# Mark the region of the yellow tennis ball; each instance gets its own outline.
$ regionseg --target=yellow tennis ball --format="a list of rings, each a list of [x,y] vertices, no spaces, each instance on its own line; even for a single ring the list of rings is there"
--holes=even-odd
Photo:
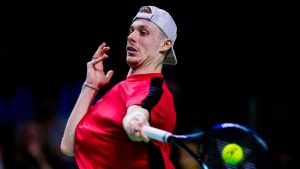
[[[222,151],[222,157],[223,159],[226,163],[234,165],[240,162],[243,158],[243,151],[241,147],[237,144],[233,143],[225,145]]]

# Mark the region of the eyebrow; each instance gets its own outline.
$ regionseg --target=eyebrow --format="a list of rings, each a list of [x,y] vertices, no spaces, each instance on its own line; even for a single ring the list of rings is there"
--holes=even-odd
[[[148,29],[146,30],[150,29],[150,27],[145,25],[139,25],[136,27],[131,25],[130,28],[131,29]]]

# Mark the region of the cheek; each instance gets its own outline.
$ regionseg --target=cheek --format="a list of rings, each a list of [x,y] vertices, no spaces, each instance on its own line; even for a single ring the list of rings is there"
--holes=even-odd
[[[146,57],[150,56],[157,55],[157,52],[158,53],[160,49],[159,50],[160,41],[159,37],[158,37],[155,35],[150,35],[152,36],[148,35],[150,36],[141,37],[139,38],[137,42],[138,42],[141,53]]]
[[[139,40],[140,46],[142,46],[144,48],[148,48],[153,42],[153,40],[152,39],[142,38]]]
[[[151,52],[151,43],[147,42],[149,41],[142,40],[140,41],[139,42],[139,46],[140,52],[142,52],[144,56],[146,54],[147,56],[147,52],[148,54],[150,50]]]
[[[158,39],[152,38],[150,39],[144,39],[140,41],[140,45],[142,46],[145,51],[153,51],[158,49],[159,45],[158,41],[156,40]]]

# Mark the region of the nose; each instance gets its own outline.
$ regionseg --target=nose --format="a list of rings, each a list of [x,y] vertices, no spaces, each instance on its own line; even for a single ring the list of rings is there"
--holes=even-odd
[[[131,42],[136,42],[136,31],[133,31],[128,35],[127,40]]]

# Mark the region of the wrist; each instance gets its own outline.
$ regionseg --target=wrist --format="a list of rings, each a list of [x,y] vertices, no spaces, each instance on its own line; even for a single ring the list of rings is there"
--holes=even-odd
[[[129,107],[125,116],[122,121],[123,123],[123,127],[126,128],[127,128],[128,125],[130,121],[132,121],[134,119],[142,121],[148,121],[149,119],[149,112],[145,109],[139,106],[131,106],[130,109]]]
[[[84,81],[83,86],[90,88],[94,90],[99,91],[99,87],[95,84],[89,82],[85,82]]]

